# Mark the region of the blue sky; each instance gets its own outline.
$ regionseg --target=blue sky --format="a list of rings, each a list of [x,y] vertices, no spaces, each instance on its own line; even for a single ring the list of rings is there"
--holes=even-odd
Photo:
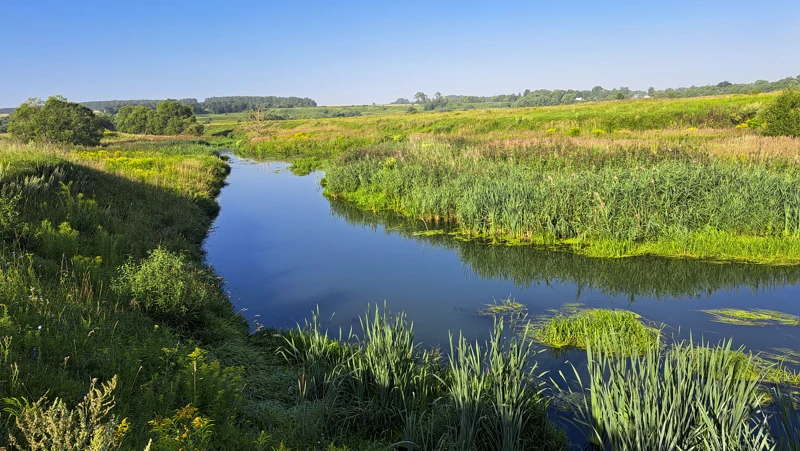
[[[422,91],[428,93],[489,95],[537,89],[606,87],[663,88],[716,83],[720,81],[742,82],[800,76],[800,0],[602,2],[590,1],[318,1],[146,1],[127,2],[6,0],[0,8],[0,107],[14,106],[28,98],[61,94],[74,101],[149,98],[172,98],[247,95],[309,96],[324,105],[384,103]]]

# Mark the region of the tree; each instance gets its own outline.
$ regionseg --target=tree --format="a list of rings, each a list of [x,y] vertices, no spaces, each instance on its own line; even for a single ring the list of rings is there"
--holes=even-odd
[[[408,99],[404,98],[399,98],[392,104],[409,104],[411,103]]]
[[[99,144],[102,137],[104,128],[101,120],[97,118],[91,109],[77,103],[69,102],[63,96],[53,96],[43,103],[40,99],[32,98],[20,105],[11,115],[9,125],[9,133],[16,138],[26,142],[35,141],[45,141],[78,145],[94,146]]]
[[[616,92],[615,99],[617,100],[621,100],[625,99],[625,94],[621,93],[623,92],[618,92],[617,94]]]
[[[414,103],[418,104],[422,104],[427,103],[428,99],[427,95],[423,92],[417,92],[414,97]]]
[[[649,96],[653,96],[655,92],[655,88],[653,87],[649,87],[647,91],[647,92]]]
[[[173,100],[166,100],[158,103],[155,110],[144,106],[123,106],[117,115],[117,128],[120,132],[135,134],[173,135],[187,134],[201,135],[203,131],[203,125],[197,123],[192,106]]]
[[[761,117],[766,123],[762,131],[763,134],[769,136],[792,136],[796,137],[800,136],[800,91],[792,90],[788,90],[777,96],[762,112]]]
[[[725,81],[718,83],[716,86],[720,88],[723,88],[728,87],[732,85],[733,84],[727,81]]]
[[[145,106],[125,106],[120,109],[117,118],[117,129],[123,133],[140,134],[148,134],[148,132],[152,133],[152,130],[148,127],[148,123],[151,119],[152,114],[154,111]]]

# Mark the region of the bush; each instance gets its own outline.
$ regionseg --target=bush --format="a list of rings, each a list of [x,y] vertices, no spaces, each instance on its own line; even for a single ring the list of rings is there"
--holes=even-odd
[[[150,252],[149,256],[140,263],[130,261],[120,268],[120,276],[115,282],[114,288],[117,293],[127,296],[150,315],[176,325],[183,325],[197,320],[202,311],[218,293],[215,285],[218,281],[208,272],[197,268],[183,256],[158,247]]]
[[[767,106],[762,113],[761,118],[766,122],[761,133],[767,136],[800,136],[800,91],[788,90],[777,96],[774,101]]]
[[[26,142],[37,141],[44,141],[69,144],[94,146],[99,144],[103,134],[104,122],[93,113],[91,109],[77,103],[69,102],[61,96],[53,96],[43,103],[38,99],[30,99],[16,108],[10,117],[8,129],[9,133],[16,138]]]
[[[570,136],[575,137],[580,136],[581,132],[581,129],[578,127],[572,127],[574,128],[570,128],[567,133],[569,137]]]

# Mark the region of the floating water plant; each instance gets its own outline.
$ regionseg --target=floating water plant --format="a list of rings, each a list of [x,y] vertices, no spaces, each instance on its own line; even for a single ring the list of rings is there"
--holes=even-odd
[[[586,349],[588,337],[601,337],[601,343],[614,340],[619,346],[615,351],[622,351],[624,355],[639,354],[647,349],[658,345],[660,341],[660,329],[645,325],[638,314],[624,310],[594,309],[578,309],[572,308],[566,311],[559,311],[554,316],[547,318],[542,318],[539,322],[528,325],[524,332],[525,336],[553,348],[573,348]]]
[[[498,303],[497,301],[491,304],[486,304],[485,308],[479,309],[479,314],[483,316],[502,316],[516,314],[521,314],[528,309],[525,305],[508,298],[509,299],[502,300]]]
[[[800,317],[785,313],[772,310],[760,309],[740,309],[725,308],[721,309],[699,310],[702,312],[712,315],[712,320],[716,322],[729,324],[755,326],[780,325],[796,326],[800,325]]]

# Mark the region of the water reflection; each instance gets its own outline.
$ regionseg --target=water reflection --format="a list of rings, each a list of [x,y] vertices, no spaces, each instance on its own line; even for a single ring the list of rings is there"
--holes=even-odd
[[[590,258],[567,252],[549,251],[520,246],[500,246],[470,241],[459,241],[447,235],[420,235],[414,233],[425,229],[424,224],[388,213],[375,213],[358,209],[344,202],[331,201],[331,213],[352,225],[366,227],[447,249],[456,253],[467,271],[480,278],[510,281],[523,291],[539,285],[551,286],[555,283],[570,283],[576,286],[576,298],[584,291],[597,291],[611,297],[625,296],[632,303],[638,298],[662,299],[667,298],[696,298],[710,295],[719,290],[738,290],[746,287],[754,293],[800,283],[800,266],[776,267],[730,263],[712,263],[696,260],[641,257],[617,259]]]

